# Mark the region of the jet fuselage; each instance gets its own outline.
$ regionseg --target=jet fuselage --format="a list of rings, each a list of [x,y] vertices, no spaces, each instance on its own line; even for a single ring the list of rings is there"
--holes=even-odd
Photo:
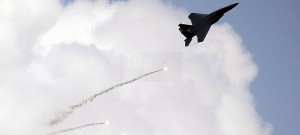
[[[201,21],[198,21],[198,23],[192,25],[190,29],[191,34],[192,33],[194,33],[198,30],[196,29],[199,29],[208,25],[212,25],[218,21],[222,18],[224,14],[233,8],[237,5],[239,4],[237,3],[230,5],[226,7],[219,9],[207,15],[203,18],[202,17]]]
[[[203,42],[211,26],[212,25],[218,21],[224,14],[239,4],[237,3],[236,3],[220,9],[219,9],[209,14],[193,13],[192,13],[187,17],[191,20],[192,24],[193,25],[183,24],[178,24],[180,32],[186,37],[185,42],[185,46],[188,46],[195,35],[197,35],[198,39],[198,42]]]

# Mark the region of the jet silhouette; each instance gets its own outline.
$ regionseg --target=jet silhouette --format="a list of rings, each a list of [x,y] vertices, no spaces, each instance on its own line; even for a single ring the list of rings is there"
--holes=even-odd
[[[191,21],[192,25],[185,24],[181,24],[181,23],[177,26],[181,27],[179,29],[182,34],[186,37],[185,42],[185,47],[189,46],[190,43],[192,39],[197,34],[198,42],[202,42],[205,38],[211,26],[212,25],[218,21],[224,14],[225,13],[232,9],[240,3],[236,3],[234,4],[233,4],[215,11],[209,14],[193,13],[191,13],[188,17]]]

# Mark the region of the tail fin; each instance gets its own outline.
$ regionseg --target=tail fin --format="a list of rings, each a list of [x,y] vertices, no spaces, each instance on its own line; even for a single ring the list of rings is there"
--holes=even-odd
[[[185,42],[185,47],[189,46],[190,42],[191,42],[192,38],[194,35],[194,34],[190,32],[191,25],[184,24],[180,24],[177,26],[181,27],[179,29],[182,34],[186,37]]]
[[[185,40],[185,47],[189,46],[190,42],[191,42],[192,38],[188,38],[186,39]]]

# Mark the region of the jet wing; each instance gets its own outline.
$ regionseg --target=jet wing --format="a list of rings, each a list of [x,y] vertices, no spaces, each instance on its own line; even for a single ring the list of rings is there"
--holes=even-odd
[[[208,14],[193,13],[192,13],[187,17],[191,20],[192,24],[197,24],[197,22],[199,22],[203,20],[203,18],[207,16]]]
[[[211,26],[212,25],[209,25],[205,26],[201,28],[200,28],[196,31],[197,39],[198,37],[198,42],[202,42],[205,38]]]

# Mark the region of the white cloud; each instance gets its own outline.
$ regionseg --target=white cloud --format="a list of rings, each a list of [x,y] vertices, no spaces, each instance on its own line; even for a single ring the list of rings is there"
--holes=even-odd
[[[176,135],[186,134],[191,135],[207,134],[214,135],[268,135],[271,131],[270,125],[264,122],[256,112],[252,97],[249,91],[249,86],[257,73],[257,67],[253,62],[249,53],[243,48],[242,40],[228,23],[213,25],[204,43],[185,48],[182,36],[178,30],[178,24],[189,14],[183,10],[157,0],[149,0],[143,1],[137,0],[113,2],[111,5],[107,0],[91,1],[79,0],[65,7],[60,6],[59,1],[48,0],[40,1],[36,0],[20,1],[0,0],[0,37],[1,41],[0,50],[0,134],[8,134],[13,135],[28,134],[35,135],[49,133],[55,130],[67,128],[88,123],[110,121],[110,125],[97,126],[71,132],[68,134],[99,134],[118,135],[122,134],[135,135],[163,135],[167,134]],[[150,71],[156,70],[168,66],[168,71],[159,73],[111,92],[78,109],[64,121],[55,127],[47,127],[46,123],[58,112],[92,95],[100,90]],[[126,62],[133,63],[145,59],[145,62],[136,63],[145,65],[126,66]]]

